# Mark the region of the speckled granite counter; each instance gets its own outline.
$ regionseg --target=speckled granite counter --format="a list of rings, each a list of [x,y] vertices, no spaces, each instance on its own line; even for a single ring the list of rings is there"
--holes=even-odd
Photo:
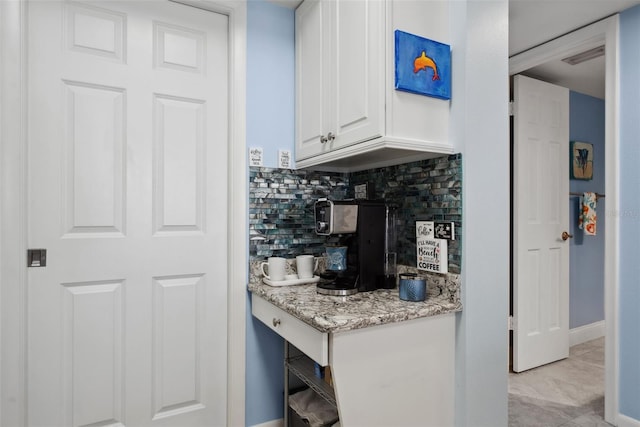
[[[428,277],[428,296],[425,302],[411,302],[400,300],[397,287],[394,289],[360,293],[351,296],[339,297],[317,294],[315,284],[275,287],[264,284],[258,275],[251,274],[251,279],[248,288],[253,294],[266,300],[322,332],[339,332],[448,313],[462,310],[459,294],[459,276],[451,275],[444,277]]]
[[[341,424],[345,426],[450,426],[454,426],[455,376],[455,318],[453,313],[460,310],[460,275],[426,275],[428,294],[425,302],[408,302],[399,299],[398,289],[373,291],[342,297],[335,297],[317,294],[315,284],[274,287],[262,283],[258,260],[250,262],[250,282],[248,288],[252,293],[252,314],[266,326],[309,357],[308,366],[309,378],[314,377],[311,360],[323,366],[330,366],[333,380],[333,390]],[[398,266],[399,273],[416,272],[415,268]],[[286,273],[296,272],[290,259]],[[372,405],[371,390],[375,390],[375,404]],[[289,375],[290,365],[285,362],[285,372]],[[403,404],[387,405],[389,401]]]

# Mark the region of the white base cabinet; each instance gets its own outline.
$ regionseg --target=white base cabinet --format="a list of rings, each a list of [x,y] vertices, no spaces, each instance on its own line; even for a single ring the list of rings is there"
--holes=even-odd
[[[310,348],[315,354],[307,355],[321,364],[330,366],[333,379],[333,393],[325,391],[326,385],[320,382],[320,392],[329,401],[336,404],[342,427],[375,426],[436,426],[441,427],[454,425],[454,390],[455,314],[451,313],[335,333],[329,332],[321,333],[305,323],[290,322],[289,314],[254,294],[253,299],[253,314],[264,323],[300,350]],[[298,366],[298,360],[286,362],[287,369],[299,376],[311,377],[312,368],[305,373],[305,368]],[[325,335],[328,339],[328,347],[309,344],[309,327],[318,334],[310,340],[324,340]],[[318,348],[325,349],[317,353]]]
[[[330,353],[329,362],[333,373],[335,394],[342,426],[454,426],[454,364],[455,314],[437,316],[383,325],[330,335]]]
[[[312,167],[350,171],[451,154],[455,151],[448,140],[449,101],[414,94],[395,90],[395,45],[394,30],[401,30],[445,43],[449,40],[449,7],[447,1],[393,0],[305,0],[296,10],[296,162],[299,168]]]

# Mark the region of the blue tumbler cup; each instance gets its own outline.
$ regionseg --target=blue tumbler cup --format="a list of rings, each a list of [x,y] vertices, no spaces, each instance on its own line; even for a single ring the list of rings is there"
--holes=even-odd
[[[426,298],[426,279],[423,277],[413,273],[400,274],[399,287],[399,298],[408,301],[424,301]]]

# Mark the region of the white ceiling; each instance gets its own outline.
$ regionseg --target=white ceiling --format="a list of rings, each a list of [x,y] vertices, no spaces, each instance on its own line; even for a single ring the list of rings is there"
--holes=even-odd
[[[580,28],[640,3],[640,0],[509,0],[509,56],[514,55]],[[572,90],[600,98],[604,98],[604,75],[605,71],[604,58],[601,57],[572,66],[558,60],[529,70],[525,74],[566,87]]]
[[[517,54],[638,4],[640,0],[509,0],[509,57]],[[600,57],[574,66],[558,61],[533,68],[524,74],[566,87],[572,90],[600,98],[604,98],[604,58]],[[269,0],[274,3],[295,9],[302,0]]]

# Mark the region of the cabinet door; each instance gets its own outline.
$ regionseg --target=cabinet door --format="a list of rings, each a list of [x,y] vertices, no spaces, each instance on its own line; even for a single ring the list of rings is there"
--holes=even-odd
[[[384,30],[385,26],[384,15],[385,1],[347,0],[337,0],[335,4],[332,19],[335,26],[335,36],[332,40],[334,59],[329,63],[334,84],[333,91],[333,107],[330,111],[330,130],[337,136],[331,144],[332,150],[381,136],[384,131],[384,83],[385,57]]]
[[[332,24],[329,18],[331,2],[312,0],[307,0],[296,9],[296,28],[295,32],[296,66],[296,160],[308,158],[322,153],[329,150],[329,144],[323,144],[320,139],[327,134],[328,120],[326,100],[330,97],[331,83],[326,58],[330,57]]]

